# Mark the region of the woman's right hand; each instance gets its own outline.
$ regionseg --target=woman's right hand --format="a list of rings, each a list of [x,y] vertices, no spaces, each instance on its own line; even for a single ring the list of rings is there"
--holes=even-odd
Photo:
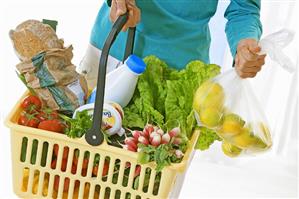
[[[119,16],[124,14],[128,11],[129,12],[128,19],[122,30],[122,31],[126,31],[129,27],[134,27],[139,23],[140,19],[140,10],[136,5],[135,0],[112,0],[111,8],[110,13],[110,20],[113,22],[115,22]]]

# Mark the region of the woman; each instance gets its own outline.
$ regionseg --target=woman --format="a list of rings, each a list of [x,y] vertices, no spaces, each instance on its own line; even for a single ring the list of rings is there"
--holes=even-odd
[[[181,70],[189,61],[197,59],[209,62],[210,33],[208,24],[210,19],[216,12],[218,0],[182,0],[178,1],[162,0],[137,0],[112,0],[110,9],[108,3],[104,3],[98,14],[95,24],[92,30],[90,44],[87,53],[81,64],[80,72],[87,73],[87,78],[91,87],[95,87],[99,55],[104,43],[107,36],[112,27],[112,23],[121,15],[129,11],[129,18],[123,30],[124,32],[129,27],[136,27],[136,37],[134,50],[134,54],[143,57],[149,55],[155,55],[166,62],[170,66]],[[258,42],[262,32],[262,26],[260,20],[260,0],[232,0],[225,13],[225,17],[228,21],[225,30],[238,75],[243,78],[254,77],[264,64],[265,55],[259,55],[260,48]],[[126,38],[126,33],[122,32],[118,37],[110,51],[111,56],[108,62],[108,71],[114,67],[123,56]]]

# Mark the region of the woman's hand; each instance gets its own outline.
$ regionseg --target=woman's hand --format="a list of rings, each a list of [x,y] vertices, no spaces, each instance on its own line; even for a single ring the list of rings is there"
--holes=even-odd
[[[110,13],[110,20],[113,22],[115,22],[119,16],[124,14],[128,11],[129,12],[128,19],[128,20],[121,31],[125,31],[130,27],[134,27],[139,23],[140,19],[140,10],[136,5],[135,0],[112,0],[111,8]]]
[[[237,49],[237,53],[235,59],[235,68],[238,75],[242,78],[255,77],[256,75],[261,69],[265,62],[265,59],[266,55],[258,55],[261,49],[258,45],[257,41],[253,39],[244,39],[239,42]]]

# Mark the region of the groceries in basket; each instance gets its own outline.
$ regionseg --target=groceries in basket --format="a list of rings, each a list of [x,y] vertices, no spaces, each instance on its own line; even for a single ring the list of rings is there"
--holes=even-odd
[[[124,64],[120,66],[106,75],[105,100],[107,101],[111,101],[115,102],[119,104],[123,107],[127,106],[127,105],[133,96],[138,80],[138,76],[142,74],[146,68],[146,66],[142,59],[134,55],[130,55],[127,59]],[[94,103],[96,94],[96,88],[95,88],[89,98],[87,103]]]
[[[194,99],[193,107],[199,124],[204,126],[217,132],[217,135],[223,139],[222,150],[227,156],[234,157],[244,154],[257,154],[255,153],[268,150],[272,144],[271,134],[270,129],[263,111],[251,87],[250,82],[246,79],[242,79],[237,75],[235,70],[232,69],[205,82],[197,90]],[[294,71],[294,66],[289,58],[283,54],[282,49],[292,40],[293,36],[292,32],[286,30],[282,30],[265,37],[259,42],[263,53],[269,54],[271,59],[272,59],[285,69],[290,72]]]
[[[120,105],[114,102],[106,102],[105,104],[104,102],[103,110],[102,127],[105,132],[106,133],[110,136],[117,134],[117,135],[122,136],[125,132],[125,131],[122,127],[122,120],[124,116],[124,113]],[[92,104],[87,104],[82,106],[77,109],[76,110],[73,116],[74,120],[75,119],[79,116],[76,115],[79,114],[84,111],[87,111],[89,115],[93,115],[94,107],[94,103],[90,103]],[[82,137],[80,136],[79,136],[77,137]]]
[[[17,54],[21,61],[16,67],[20,77],[27,87],[39,97],[46,106],[54,110],[62,111],[70,115],[76,108],[85,103],[86,97],[88,91],[86,82],[84,78],[76,72],[75,67],[71,62],[73,55],[71,46],[65,48],[62,41],[57,36],[55,32],[50,25],[34,20],[29,20],[20,24],[16,29],[10,31],[10,36]]]

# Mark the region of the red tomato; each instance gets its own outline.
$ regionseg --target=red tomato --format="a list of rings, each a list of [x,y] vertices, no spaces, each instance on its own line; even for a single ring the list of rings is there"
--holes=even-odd
[[[108,174],[109,168],[109,163],[105,161],[103,168],[102,176],[106,176]]]
[[[65,125],[59,120],[57,119],[53,119],[51,120],[46,120],[39,123],[38,128],[41,129],[45,130],[52,131],[60,133],[63,133],[65,129]]]
[[[39,124],[39,120],[32,114],[24,113],[22,113],[19,118],[18,120],[18,124],[30,127],[37,128]]]
[[[54,181],[54,190],[57,192],[59,188],[60,177],[59,176],[55,176]],[[67,192],[69,188],[70,179],[68,178],[67,177],[64,181],[64,187],[63,185],[64,192]]]
[[[42,109],[41,109],[38,113],[36,117],[41,121],[49,120],[58,119],[59,119],[59,115],[58,115],[57,111],[53,110],[49,108],[44,108]]]
[[[51,163],[51,168],[54,169],[56,168],[57,159],[53,159]]]
[[[66,171],[67,165],[67,159],[62,159],[61,169],[62,171]]]
[[[105,161],[103,168],[102,175],[102,176],[106,176],[108,174],[109,168],[109,163]],[[98,173],[98,169],[99,165],[95,165],[94,167],[93,165],[92,176],[95,177],[96,177]]]
[[[32,95],[30,95],[26,97],[21,104],[21,106],[26,112],[31,113],[32,113],[41,109],[42,105],[42,103],[40,99],[36,96]]]
[[[59,146],[56,144],[54,144],[53,149],[53,153],[57,158],[59,150]]]

